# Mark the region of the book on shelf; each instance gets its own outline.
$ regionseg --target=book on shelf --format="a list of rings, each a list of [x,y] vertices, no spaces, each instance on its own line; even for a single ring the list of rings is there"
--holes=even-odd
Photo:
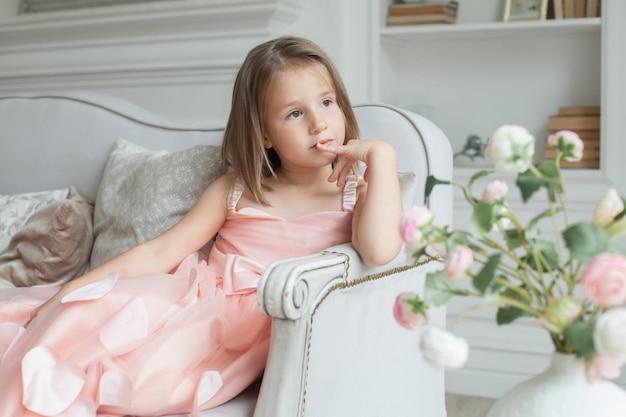
[[[550,19],[562,19],[564,18],[563,11],[563,0],[551,0],[549,1],[548,10],[548,14],[547,18]]]
[[[450,2],[426,3],[396,4],[392,4],[389,8],[387,19],[387,24],[390,25],[429,24],[434,23],[455,23],[457,15],[458,3],[454,1]]]
[[[585,115],[591,115],[600,116],[600,106],[572,106],[570,107],[560,107],[558,115],[563,116],[570,115],[568,116]]]
[[[575,17],[578,18],[584,18],[586,15],[586,5],[585,0],[575,0]]]
[[[575,16],[575,1],[577,0],[563,0],[563,17],[567,19],[568,18],[574,18]]]
[[[567,115],[563,116],[559,115],[557,116],[549,116],[548,127],[549,130],[571,130],[577,132],[580,130],[596,130],[600,128],[600,115]]]
[[[428,15],[404,16],[390,16],[387,20],[387,24],[391,26],[396,25],[426,24],[432,24],[445,23],[447,24],[456,22],[456,15],[438,14],[426,14]]]
[[[390,15],[403,14],[401,15],[410,14],[422,14],[435,13],[452,10],[457,11],[459,4],[455,1],[450,1],[446,2],[436,2],[414,3],[393,4],[389,6],[388,12]]]
[[[588,17],[599,17],[600,15],[600,1],[598,0],[586,0],[586,5],[585,16]]]
[[[597,17],[601,17],[601,0],[550,0],[550,4],[549,11],[552,18],[557,19],[559,3],[562,3],[562,18],[574,18]]]

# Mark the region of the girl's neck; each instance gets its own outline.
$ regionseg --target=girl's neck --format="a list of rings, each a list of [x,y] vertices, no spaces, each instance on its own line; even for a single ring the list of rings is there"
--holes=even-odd
[[[327,183],[327,180],[332,171],[332,167],[328,166],[327,168],[312,170],[292,170],[280,168],[280,169],[276,171],[276,177],[275,181],[283,185],[304,186],[311,186],[322,183]]]

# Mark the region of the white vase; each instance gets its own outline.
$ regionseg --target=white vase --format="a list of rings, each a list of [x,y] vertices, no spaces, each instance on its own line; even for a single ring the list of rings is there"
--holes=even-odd
[[[570,354],[555,353],[549,367],[543,372],[516,386],[495,402],[489,411],[486,417],[626,417],[626,392],[612,382],[604,380],[593,383],[589,383],[586,377],[583,361]]]

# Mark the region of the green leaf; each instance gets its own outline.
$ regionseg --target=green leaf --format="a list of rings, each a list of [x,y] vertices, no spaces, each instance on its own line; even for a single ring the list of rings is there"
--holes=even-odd
[[[542,255],[551,270],[559,270],[559,265],[558,254],[556,248],[555,243],[551,241],[538,241],[533,244],[533,249],[531,250],[536,250],[541,257]],[[539,270],[534,257],[532,253],[530,253],[525,256],[521,259],[525,262],[534,270]],[[541,268],[542,271],[548,271],[547,267],[542,263]]]
[[[498,308],[496,315],[496,320],[498,325],[502,325],[509,324],[514,321],[524,316],[529,316],[530,314],[523,310],[517,308],[515,307],[507,306]]]
[[[587,361],[591,361],[594,355],[595,351],[593,339],[593,335],[595,326],[595,321],[585,322],[581,320],[577,320],[567,326],[564,331],[566,346],[575,352],[577,356],[585,358]]]
[[[536,167],[541,172],[542,176],[537,176],[530,170],[520,173],[517,178],[516,184],[520,189],[522,200],[526,203],[534,193],[544,187],[547,189],[549,197],[551,201],[556,201],[555,193],[561,193],[562,191],[560,179],[560,172],[558,167],[554,161],[550,160],[540,162]]]
[[[481,270],[473,279],[473,286],[479,291],[484,294],[485,291],[491,283],[495,277],[495,274],[501,258],[501,253],[497,253],[492,255]]]
[[[450,181],[442,180],[440,180],[431,175],[430,174],[427,178],[425,186],[425,199],[427,199],[430,195],[431,194],[434,187],[439,184],[443,184],[445,185],[450,184]]]
[[[442,270],[434,273],[428,273],[426,278],[424,296],[424,301],[428,304],[434,306],[439,306],[444,304],[454,295],[455,291],[450,281]]]
[[[610,237],[604,228],[593,223],[589,222],[583,222],[572,225],[562,233],[566,245],[574,258],[584,263],[586,263],[599,254],[603,252],[615,252],[614,245],[611,245]]]
[[[523,239],[520,235],[517,229],[508,229],[504,231],[504,232],[507,244],[509,249],[513,250],[521,246],[522,246],[524,240]]]
[[[490,231],[493,226],[493,204],[480,201],[474,206],[472,217],[470,220],[470,230],[474,235],[478,236],[482,236],[486,234]]]
[[[519,318],[527,316],[531,316],[531,314],[524,310],[508,305],[504,305],[497,309],[496,320],[498,325],[504,325],[512,322]],[[528,301],[519,293],[522,292],[529,298],[527,291],[524,286],[517,287],[520,292],[514,290],[510,288],[503,290],[501,299],[505,304],[504,297],[508,298],[528,305]]]

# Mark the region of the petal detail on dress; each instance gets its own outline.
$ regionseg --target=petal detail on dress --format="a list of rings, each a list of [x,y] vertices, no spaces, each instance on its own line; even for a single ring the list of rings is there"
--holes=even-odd
[[[0,323],[0,362],[4,361],[4,357],[18,338],[22,335],[25,330],[22,326],[16,323],[10,322]]]
[[[81,369],[75,364],[71,363],[56,364],[56,360],[52,351],[47,346],[37,346],[29,351],[22,360],[22,376],[24,387],[24,392],[22,402],[26,409],[45,416],[54,416],[67,410],[80,394],[85,382],[85,376]]]
[[[26,392],[29,385],[34,376],[39,370],[56,365],[56,358],[50,348],[40,345],[29,350],[22,359],[22,376],[23,392]]]
[[[66,303],[78,301],[85,301],[99,299],[111,291],[118,279],[118,274],[114,272],[109,274],[102,280],[81,287],[67,294],[62,298],[61,302]]]
[[[144,302],[141,298],[134,298],[112,317],[101,329],[99,335],[100,341],[107,350],[118,355],[123,354],[135,348],[138,342],[144,339],[148,333],[149,317]]]
[[[199,406],[205,403],[211,399],[219,390],[222,386],[223,382],[219,372],[217,371],[205,371],[202,375],[197,389],[196,396],[196,404]]]
[[[60,414],[59,414],[54,417],[96,417],[96,407],[92,400],[84,396],[80,396],[70,407]],[[98,417],[103,417],[99,415]]]
[[[105,405],[130,408],[132,404],[133,386],[132,380],[125,374],[118,370],[109,370],[103,374],[100,380],[98,392],[98,405]]]

